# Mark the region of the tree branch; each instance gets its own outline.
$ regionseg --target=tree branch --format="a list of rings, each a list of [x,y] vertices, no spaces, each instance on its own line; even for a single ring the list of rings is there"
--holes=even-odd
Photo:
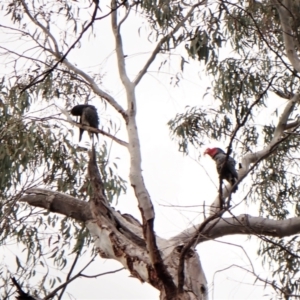
[[[21,0],[21,2],[25,11],[27,15],[34,24],[40,28],[41,28],[44,33],[46,37],[49,36],[53,43],[55,50],[57,54],[60,53],[58,45],[56,40],[49,30],[43,25],[34,17],[31,14],[29,10],[27,5],[24,0]],[[68,52],[73,48],[71,47]]]
[[[280,22],[281,22],[283,38],[286,50],[286,54],[292,65],[299,73],[300,71],[300,62],[299,58],[297,54],[297,51],[295,46],[297,45],[295,33],[293,30],[291,25],[292,25],[291,21],[294,17],[292,13],[292,11],[291,2],[287,0],[272,0],[273,4],[276,6],[278,13],[280,17]]]
[[[103,216],[99,216],[100,227],[91,219],[92,214],[86,212],[90,210],[89,203],[78,200],[70,196],[48,190],[35,188],[27,191],[28,195],[23,196],[20,200],[34,206],[43,207],[51,212],[55,212],[63,214],[67,216],[77,217],[77,221],[85,221],[87,226],[95,240],[95,246],[99,248],[99,252],[102,257],[112,258],[121,262],[130,271],[133,276],[149,283],[158,288],[161,283],[153,269],[150,273],[152,265],[145,248],[141,248],[135,244],[133,239],[127,239],[120,230],[126,226],[130,230],[135,229],[138,235],[141,235],[140,227],[138,222],[129,222],[117,212],[112,211],[114,216],[120,219],[122,224],[119,230],[114,229],[112,223],[108,222]],[[183,246],[177,251],[178,245],[186,243],[191,243],[191,237],[198,237],[192,241],[197,244],[210,240],[229,235],[240,234],[244,235],[269,236],[281,238],[293,235],[300,233],[300,217],[292,218],[285,220],[273,220],[260,217],[254,217],[244,214],[237,217],[228,218],[206,219],[204,223],[191,227],[179,234],[166,241],[160,241],[160,249],[164,252],[167,244],[169,253],[173,250],[179,254],[178,260],[182,252]],[[178,270],[176,261],[176,267],[169,269],[174,279]],[[188,256],[187,260],[193,256],[194,250]],[[175,258],[171,255],[171,261]],[[145,266],[147,271],[141,266]]]
[[[79,271],[76,275],[71,278],[70,278],[65,282],[52,291],[52,292],[45,297],[44,296],[43,300],[47,300],[55,296],[55,295],[61,288],[65,289],[69,283],[73,281],[77,278],[85,275],[82,274],[82,273],[94,260],[97,255],[97,253],[86,265],[86,266]],[[103,275],[115,273],[120,271],[124,269],[122,268],[114,271],[106,272],[98,275],[101,276]],[[59,298],[60,300],[60,297]]]
[[[179,260],[178,269],[178,294],[183,293],[183,289],[185,276],[184,272],[185,260],[186,255],[191,247],[196,243],[199,237],[199,236],[204,230],[208,224],[212,221],[216,219],[218,219],[224,214],[225,210],[223,209],[221,210],[215,214],[210,216],[206,219],[200,224],[198,229],[193,235],[185,244],[182,249]]]
[[[117,5],[116,0],[112,0],[112,8],[114,11],[112,12],[111,21],[113,31],[115,39],[116,47],[116,52],[119,71],[120,77],[122,82],[124,86],[128,86],[132,84],[127,74],[125,66],[125,58],[124,56],[122,38],[120,32],[120,26],[118,26],[117,21],[117,10],[116,12],[115,8]],[[128,15],[129,11],[129,9],[127,13]]]
[[[300,217],[296,217],[283,220],[274,220],[261,217],[255,217],[245,214],[243,214],[237,217],[225,218],[209,222],[218,223],[207,234],[207,229],[203,230],[201,235],[197,241],[199,243],[212,239],[229,235],[238,234],[253,234],[253,233],[281,238],[300,233]],[[89,203],[78,200],[74,197],[50,190],[37,188],[33,188],[26,191],[27,195],[24,195],[20,200],[21,202],[25,202],[35,207],[40,207],[46,209],[51,212],[62,214],[66,216],[71,217],[78,221],[85,222],[92,220],[92,215],[90,214]],[[173,241],[172,245],[176,245],[189,241],[192,236],[197,232],[200,225],[193,225],[193,226],[185,230],[181,233],[171,238],[169,241]],[[127,220],[123,218],[124,224],[129,224],[126,226],[136,226],[132,223],[127,223]],[[119,213],[115,212],[117,216],[122,217]]]
[[[280,143],[286,139],[281,137],[286,129],[291,127],[287,124],[290,115],[293,111],[295,106],[300,100],[300,95],[296,94],[288,101],[275,129],[273,137],[270,143],[263,149],[254,153],[250,153],[245,155],[242,159],[242,168],[238,170],[238,180],[230,190],[225,187],[222,194],[224,199],[229,196],[232,189],[237,185],[241,183],[243,179],[247,176],[260,161],[266,158],[273,153],[273,152]],[[210,208],[210,215],[214,215],[219,208],[219,196],[217,196]],[[297,124],[291,128],[294,129],[296,128]],[[250,167],[251,164],[253,164],[251,168]]]
[[[91,27],[94,22],[96,18],[98,7],[97,1],[95,1],[95,8],[91,20],[83,29],[77,38],[66,52],[62,55],[59,50],[57,43],[54,37],[48,29],[39,22],[31,15],[29,10],[24,0],[21,0],[26,13],[31,20],[40,28],[41,28],[45,35],[50,37],[53,42],[55,46],[55,52],[51,51],[49,52],[56,57],[57,61],[52,67],[41,74],[37,77],[28,85],[21,91],[23,91],[38,83],[43,81],[59,64],[59,63],[63,63],[65,65],[71,70],[82,77],[88,82],[94,93],[103,98],[122,115],[125,120],[127,119],[127,115],[122,106],[118,104],[116,100],[111,96],[100,89],[91,76],[81,70],[74,65],[69,62],[66,57],[75,46],[80,40],[85,32]],[[109,16],[113,10],[110,12],[101,18]],[[37,79],[43,76],[44,77],[38,80]],[[122,5],[121,3],[116,9]]]
[[[99,133],[110,138],[117,143],[125,147],[128,147],[128,143],[116,137],[116,136],[109,133],[100,129],[84,125],[77,123],[73,121],[68,121],[68,120],[66,121],[74,125],[87,131],[95,133]],[[54,119],[60,119],[58,118],[51,118]]]
[[[300,119],[298,116],[297,120],[294,121],[286,124],[285,130],[287,130],[294,129],[294,128],[299,126],[300,124]]]
[[[156,275],[162,283],[166,293],[166,297],[168,300],[175,299],[176,293],[176,287],[172,277],[168,271],[165,265],[158,247],[154,230],[154,221],[155,215],[153,205],[149,194],[144,183],[141,166],[141,154],[139,136],[138,136],[136,120],[136,109],[135,86],[130,80],[126,72],[124,55],[122,42],[122,38],[120,34],[120,27],[117,23],[117,14],[114,10],[112,14],[112,26],[116,44],[116,51],[120,77],[123,84],[126,90],[127,95],[128,117],[126,124],[127,128],[129,145],[128,148],[131,160],[130,165],[130,181],[135,193],[139,206],[143,221],[143,232],[152,265],[154,267]],[[116,7],[116,0],[112,0],[112,8]]]
[[[112,96],[105,92],[101,89],[99,87],[92,77],[71,63],[65,58],[63,62],[68,68],[85,79],[95,94],[106,100],[108,104],[110,104],[117,112],[121,114],[125,121],[127,120],[128,116],[125,110],[124,109]]]
[[[272,139],[268,146],[266,147],[262,150],[255,153],[250,154],[252,153],[246,155],[242,160],[242,169],[240,169],[239,173],[239,177],[244,178],[246,175],[249,169],[250,164],[254,163],[269,156],[274,149],[275,145],[277,147],[281,140],[280,139],[287,127],[287,122],[290,115],[292,113],[295,106],[299,101],[300,99],[300,95],[298,94],[297,94],[293,96],[291,100],[289,100],[279,120]]]
[[[133,82],[136,87],[140,81],[147,71],[149,67],[155,59],[157,55],[160,51],[163,44],[171,38],[185,23],[188,18],[192,15],[194,11],[197,7],[207,3],[207,0],[203,0],[203,1],[193,5],[190,9],[186,16],[176,25],[174,29],[170,31],[170,33],[164,36],[157,44],[151,55],[144,66],[139,73]]]
[[[66,216],[82,222],[86,222],[93,219],[89,206],[87,202],[80,201],[73,197],[59,192],[55,192],[50,190],[38,188],[32,188],[27,190],[25,195],[21,197],[20,202],[25,202],[32,206],[39,207],[43,208],[51,212],[62,214]]]
[[[280,288],[276,283],[276,281],[271,281],[262,278],[253,271],[249,270],[248,269],[238,265],[234,264],[217,272],[221,272],[230,269],[230,268],[235,267],[243,270],[251,274],[257,278],[255,279],[265,283],[263,284],[267,285],[267,284],[273,287],[275,291],[277,290],[281,292],[284,296],[285,294],[286,299],[290,299],[290,297],[296,298],[300,298],[300,295],[293,294],[288,292],[288,291],[283,288]]]
[[[60,63],[66,58],[69,53],[75,46],[79,41],[90,26],[94,23],[97,12],[98,7],[98,3],[99,2],[95,1],[95,8],[91,20],[86,27],[84,27],[82,31],[79,35],[79,36],[72,45],[66,52],[64,55],[61,55],[57,42],[53,35],[51,33],[49,29],[44,26],[39,22],[38,22],[36,18],[32,16],[29,10],[27,4],[23,1],[25,0],[21,0],[23,6],[27,15],[34,24],[40,28],[41,28],[44,33],[46,37],[49,36],[53,43],[55,48],[55,52],[53,51],[49,51],[57,58],[57,62],[54,65],[54,66],[44,72],[33,79],[33,81],[23,89],[23,91],[38,83],[43,81],[58,65]],[[37,81],[37,78],[42,77],[43,75],[43,78]]]
[[[74,260],[70,270],[67,276],[66,280],[65,284],[66,283],[70,280],[72,273],[73,272],[80,255],[80,251],[77,251],[76,256]],[[66,284],[62,287],[62,290],[58,298],[58,300],[61,300],[64,293],[67,287],[67,284]]]
[[[50,294],[43,298],[43,300],[47,300],[55,296],[55,295],[59,290],[63,288],[65,289],[69,283],[73,281],[79,277],[89,278],[93,278],[102,276],[116,273],[121,271],[125,269],[123,268],[117,269],[113,271],[110,271],[102,273],[92,276],[90,276],[82,274],[82,273],[90,264],[94,259],[94,257],[80,272],[62,284],[52,291]]]
[[[263,235],[281,238],[297,234],[300,232],[300,217],[296,217],[283,220],[274,220],[261,217],[255,217],[245,214],[236,217],[217,219],[210,222],[210,225],[214,224],[213,228],[207,227],[203,230],[197,241],[197,244],[225,236],[238,234],[245,235],[253,234],[256,235]],[[196,234],[198,230],[194,226],[187,229],[183,232],[171,238],[172,243],[186,243]]]
[[[44,189],[34,188],[26,191],[27,195],[23,196],[20,201],[36,207],[41,207],[46,209],[51,212],[59,213],[85,223],[86,226],[95,240],[95,245],[99,250],[99,254],[104,258],[111,258],[120,262],[124,267],[130,271],[131,275],[141,280],[149,283],[160,290],[161,283],[155,272],[148,255],[145,242],[142,237],[142,231],[140,225],[136,222],[128,222],[128,217],[124,218],[120,213],[116,212],[104,202],[103,195],[93,194],[92,197],[98,198],[90,203],[78,200],[70,196],[57,192]],[[90,173],[91,180],[96,180],[93,170]],[[163,249],[167,246],[162,241],[161,248]]]

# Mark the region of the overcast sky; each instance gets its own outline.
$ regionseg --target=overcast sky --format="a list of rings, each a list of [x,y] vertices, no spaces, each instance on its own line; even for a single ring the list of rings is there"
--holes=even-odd
[[[143,175],[154,205],[156,214],[155,230],[160,237],[167,238],[177,234],[187,227],[197,224],[203,219],[203,203],[209,205],[217,194],[218,178],[213,161],[208,157],[202,157],[196,161],[205,148],[193,152],[187,157],[178,152],[178,147],[170,138],[167,122],[178,113],[183,112],[187,105],[196,105],[215,106],[214,100],[210,95],[203,99],[203,95],[212,82],[201,71],[204,67],[192,59],[186,66],[178,88],[170,84],[177,70],[168,62],[158,74],[157,69],[163,57],[159,56],[158,60],[150,69],[148,73],[140,83],[137,89],[138,112],[137,119],[141,142]],[[247,252],[258,274],[264,275],[260,260],[256,255],[258,243],[255,237],[241,236],[232,236],[201,244],[197,248],[209,285],[210,299],[265,299],[264,295],[272,293],[271,289],[265,290],[263,284],[255,281],[254,277],[235,267],[228,268],[236,264],[249,269],[250,263],[242,248],[234,245],[242,245]],[[120,102],[125,103],[125,94],[117,74],[117,67],[114,52],[114,45],[110,28],[110,19],[102,22],[102,28],[95,26],[95,33],[99,39],[94,42],[85,38],[81,44],[81,49],[73,49],[68,59],[72,62],[76,61],[78,66],[90,70],[98,70],[105,75],[102,88],[113,95]],[[126,271],[93,279],[79,279],[69,285],[64,299],[74,299],[71,294],[77,299],[158,299],[158,291],[147,284],[141,283]],[[125,24],[123,29],[126,63],[132,78],[136,75],[154,47],[138,34],[139,20],[136,18]],[[135,197],[129,184],[127,195],[122,195],[115,207],[122,212],[130,213],[136,217],[140,216]],[[114,261],[97,258],[85,274],[95,274],[117,269],[122,266]],[[120,157],[119,167],[120,173],[124,178],[128,179],[128,155],[125,150],[114,144],[110,158]],[[258,216],[258,209],[254,206],[248,207],[242,202],[235,211],[236,214],[247,213]],[[107,122],[111,111],[105,112],[99,101],[93,103],[97,106],[102,125]],[[233,195],[233,200],[236,204],[242,199],[243,188]],[[218,146],[225,149],[226,144],[212,141],[205,146]],[[86,256],[77,266],[78,271],[90,257]],[[126,133],[122,129],[118,136],[126,140]],[[75,128],[74,144],[78,141],[77,128]],[[174,62],[179,61],[179,57],[174,56],[170,59]],[[86,134],[82,143],[89,141]],[[5,74],[5,68],[1,68],[1,75]],[[0,254],[4,252],[4,248],[0,249]]]

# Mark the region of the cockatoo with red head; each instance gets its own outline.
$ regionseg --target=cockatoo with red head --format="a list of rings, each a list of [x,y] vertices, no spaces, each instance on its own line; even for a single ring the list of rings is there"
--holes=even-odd
[[[236,183],[238,179],[238,175],[236,170],[235,167],[236,162],[235,161],[232,157],[228,156],[226,161],[226,154],[222,149],[218,148],[207,148],[203,154],[207,154],[215,161],[218,174],[222,180],[224,179],[229,182],[232,186]],[[236,192],[237,188],[236,186],[232,192]]]

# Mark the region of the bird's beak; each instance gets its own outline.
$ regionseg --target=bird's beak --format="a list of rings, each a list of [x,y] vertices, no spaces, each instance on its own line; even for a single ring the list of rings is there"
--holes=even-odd
[[[204,155],[208,154],[208,149],[206,149],[204,153]]]

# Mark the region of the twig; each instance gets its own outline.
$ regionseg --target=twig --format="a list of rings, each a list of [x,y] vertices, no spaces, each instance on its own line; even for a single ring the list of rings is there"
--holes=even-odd
[[[51,51],[50,52],[57,58],[58,58],[57,62],[49,69],[40,74],[33,79],[31,83],[30,83],[25,87],[21,90],[21,93],[33,86],[39,83],[44,81],[49,74],[59,65],[59,63],[63,62],[66,57],[79,41],[82,37],[85,32],[91,27],[95,20],[97,12],[98,6],[98,1],[94,1],[95,3],[95,7],[94,12],[93,12],[91,21],[84,27],[82,31],[77,38],[65,53],[66,54],[60,55],[59,47],[54,37],[48,29],[39,22],[38,23],[37,19],[32,16],[24,0],[21,0],[21,1],[26,13],[31,20],[35,24],[42,29],[46,36],[49,36],[53,43],[55,48],[55,52]],[[37,79],[41,77],[43,77],[41,79],[37,80]],[[108,16],[111,12],[107,14]]]
[[[82,274],[80,275],[81,277],[90,278],[96,278],[104,275],[113,274],[120,271],[125,270],[125,268],[121,268],[113,271],[109,271],[104,273],[100,273],[95,275],[86,275]]]
[[[67,276],[66,281],[70,280],[71,276],[72,273],[78,260],[80,255],[80,251],[77,251],[76,256],[69,272]],[[67,287],[67,285],[65,285],[62,289],[62,290],[58,298],[58,300],[62,299],[62,297]]]
[[[236,267],[241,269],[253,275],[260,281],[273,287],[275,289],[273,290],[278,290],[284,295],[289,298],[285,298],[288,299],[291,297],[300,298],[300,295],[294,294],[288,292],[283,288],[278,287],[274,280],[273,281],[269,281],[265,279],[260,278],[256,273],[241,266],[234,264],[231,265],[223,269],[216,271],[215,273],[221,272],[229,269],[233,267]]]
[[[50,293],[50,294],[43,298],[43,300],[46,300],[51,298],[55,296],[55,295],[58,291],[66,286],[71,282],[77,278],[80,277],[87,277],[88,279],[88,275],[81,274],[94,260],[98,253],[97,253],[87,264],[83,269],[74,276],[68,280],[64,283],[59,286]],[[121,268],[113,271],[110,271],[98,274],[97,277],[106,275],[115,273],[120,271],[124,269],[125,268]]]
[[[88,126],[77,123],[72,120],[67,120],[65,119],[52,116],[48,116],[50,117],[39,118],[35,117],[31,117],[28,119],[35,120],[44,121],[51,120],[55,120],[64,121],[76,126],[76,127],[81,128],[94,133],[99,133],[112,139],[112,140],[125,147],[128,147],[128,143],[105,131],[104,130]]]
[[[162,45],[174,35],[185,23],[188,18],[192,15],[194,11],[197,7],[207,3],[207,1],[205,0],[204,1],[200,1],[200,2],[193,5],[187,14],[175,27],[171,32],[163,37],[157,44],[154,50],[144,66],[139,73],[133,82],[136,87],[140,81],[147,71],[149,67],[155,59],[157,55],[161,49]]]

